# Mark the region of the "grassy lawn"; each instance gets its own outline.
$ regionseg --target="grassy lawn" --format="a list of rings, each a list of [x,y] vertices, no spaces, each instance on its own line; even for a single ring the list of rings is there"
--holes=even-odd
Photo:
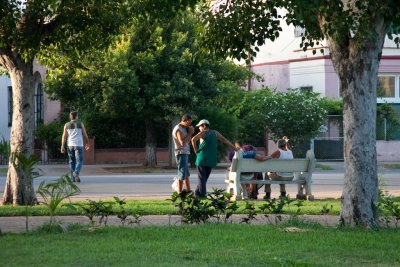
[[[178,214],[178,210],[170,201],[164,200],[128,200],[124,209],[136,211],[140,210],[140,214],[145,215],[159,215]],[[320,214],[324,206],[330,210],[329,214],[334,215],[338,215],[340,210],[340,200],[336,199],[330,199],[326,200],[304,201],[299,214],[317,215]],[[0,206],[0,217],[9,216],[20,216],[25,215],[25,206],[18,206],[6,205],[4,206]],[[42,205],[38,205],[29,207],[29,213],[34,216],[39,216],[48,215],[47,208]],[[57,210],[57,215],[77,215],[77,212],[67,207],[62,207]],[[294,203],[289,206],[285,206],[284,212],[289,213],[294,213],[297,209]],[[246,203],[245,201],[238,201],[239,208],[237,213],[243,213]],[[258,201],[251,201],[257,208],[266,202],[260,200]]]
[[[378,165],[386,169],[400,169],[400,163],[383,163]]]
[[[335,169],[330,166],[325,164],[317,163],[316,162],[315,167],[316,169],[327,170],[333,170]]]
[[[1,236],[0,249],[1,253],[0,266],[19,266],[400,266],[400,254],[397,250],[400,246],[400,229],[387,229],[373,230],[324,228],[316,225],[298,223],[294,225],[305,231],[302,232],[285,232],[284,226],[229,224],[210,224],[194,226],[136,227],[110,227],[89,229],[76,226],[65,233],[55,233],[35,232],[23,234],[9,234]]]

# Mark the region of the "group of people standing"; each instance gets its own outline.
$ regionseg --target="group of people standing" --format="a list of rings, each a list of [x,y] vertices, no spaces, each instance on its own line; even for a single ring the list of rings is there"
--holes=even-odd
[[[240,141],[236,141],[234,145],[219,132],[210,128],[210,122],[203,118],[196,126],[200,131],[194,136],[195,130],[192,124],[192,117],[186,114],[181,117],[180,122],[173,128],[172,135],[174,143],[176,160],[178,168],[178,192],[182,191],[184,186],[187,191],[191,191],[189,178],[190,178],[189,166],[190,144],[191,144],[196,155],[196,165],[198,177],[198,184],[194,195],[205,198],[207,192],[206,185],[212,170],[217,164],[217,140],[226,145],[232,151],[230,159],[232,159],[234,152],[240,149],[243,151],[243,158],[252,158],[263,161],[273,158],[282,159],[293,159],[293,155],[288,143],[288,139],[284,137],[278,141],[278,150],[274,152],[271,156],[267,156],[257,153],[256,149],[250,145],[243,145]],[[65,154],[65,143],[67,143],[67,151],[69,159],[71,178],[73,182],[80,182],[80,171],[82,167],[84,149],[89,150],[89,140],[84,126],[82,122],[78,120],[78,113],[74,111],[70,113],[71,121],[65,124],[61,143],[61,152]],[[278,179],[282,177],[286,177],[293,176],[293,173],[271,173],[265,178],[272,179]],[[265,185],[265,194],[264,199],[270,199],[271,195],[271,185]],[[286,196],[285,184],[280,184],[280,188],[281,196]],[[254,174],[256,179],[263,176],[259,174]],[[250,198],[257,198],[254,194],[250,194]],[[249,190],[259,192],[257,187],[257,190]],[[84,140],[86,144],[84,147]],[[258,185],[252,185],[253,187]]]
[[[190,143],[196,156],[196,165],[198,177],[198,184],[195,191],[195,195],[203,198],[207,195],[206,184],[212,170],[217,164],[217,141],[220,141],[233,151],[232,156],[234,152],[240,149],[243,151],[243,158],[252,158],[263,161],[273,158],[282,159],[293,159],[293,155],[290,149],[287,138],[280,139],[278,142],[278,150],[274,152],[271,156],[260,155],[252,145],[242,145],[238,140],[234,145],[219,132],[210,128],[210,121],[203,119],[195,126],[199,128],[199,132],[194,136],[195,130],[192,125],[192,117],[186,114],[181,117],[180,122],[173,128],[172,135],[174,143],[176,160],[178,169],[178,194],[182,191],[184,186],[187,191],[191,191],[189,177],[190,179],[189,165]],[[272,173],[268,175],[268,179],[277,179],[294,174],[278,173]],[[271,199],[271,186],[266,184],[264,199]],[[281,196],[286,196],[285,184],[280,184],[280,188]]]
[[[210,122],[205,119],[201,120],[196,126],[200,131],[198,134],[194,135],[194,128],[192,125],[192,117],[187,114],[182,116],[181,120],[174,128],[172,132],[173,141],[174,141],[176,161],[178,166],[178,192],[182,191],[184,184],[187,191],[191,191],[189,177],[190,177],[189,166],[190,144],[191,143],[196,156],[196,164],[198,176],[198,184],[194,195],[201,197],[206,197],[206,184],[212,170],[217,164],[217,141],[220,141],[230,148],[236,150],[235,146],[221,134],[218,131],[210,129]]]

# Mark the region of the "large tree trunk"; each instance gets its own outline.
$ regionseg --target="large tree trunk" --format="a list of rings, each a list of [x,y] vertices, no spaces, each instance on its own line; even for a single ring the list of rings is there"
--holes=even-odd
[[[33,204],[35,201],[35,193],[32,180],[30,174],[25,174],[21,168],[16,168],[19,162],[12,160],[14,154],[22,154],[28,157],[33,154],[34,108],[33,69],[33,60],[26,62],[19,56],[10,54],[8,55],[1,54],[0,59],[8,71],[11,77],[13,100],[13,111],[11,132],[10,141],[11,150],[6,183],[2,201],[2,204],[9,204],[20,205]]]
[[[366,227],[372,227],[378,223],[378,187],[376,141],[376,90],[378,70],[386,29],[382,20],[378,20],[372,22],[377,34],[376,39],[360,38],[350,38],[347,46],[341,46],[330,38],[328,43],[333,63],[340,80],[340,87],[343,100],[344,132],[344,154],[345,172],[340,219],[342,224],[352,226],[358,225]]]
[[[153,120],[150,118],[145,118],[146,134],[146,157],[144,165],[147,166],[153,167],[157,166],[157,158],[156,156],[157,148],[156,133]]]

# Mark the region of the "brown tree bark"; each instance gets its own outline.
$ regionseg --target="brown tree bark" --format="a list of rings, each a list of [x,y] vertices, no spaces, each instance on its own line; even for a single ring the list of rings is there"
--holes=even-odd
[[[35,194],[32,181],[29,174],[25,174],[20,168],[16,168],[13,163],[12,156],[15,154],[23,154],[27,157],[33,154],[33,144],[34,138],[33,134],[34,126],[34,107],[33,74],[33,60],[25,61],[18,55],[11,52],[7,53],[0,51],[0,58],[1,62],[7,69],[10,75],[12,84],[13,102],[13,114],[10,141],[11,151],[5,189],[2,200],[2,204],[9,204],[20,205],[33,204],[35,201]]]
[[[376,38],[366,37],[358,39],[356,35],[352,39],[349,35],[347,45],[341,45],[331,38],[327,39],[333,63],[340,80],[340,89],[343,100],[344,135],[344,157],[345,171],[340,220],[342,224],[352,226],[358,225],[369,228],[378,224],[378,187],[376,141],[376,90],[378,69],[386,31],[386,26],[382,18],[377,18],[371,21],[371,25],[365,25],[365,27],[371,26],[376,32]]]

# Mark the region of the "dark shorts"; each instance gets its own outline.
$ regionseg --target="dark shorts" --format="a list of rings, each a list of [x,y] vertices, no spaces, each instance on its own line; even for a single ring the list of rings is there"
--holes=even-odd
[[[188,168],[189,162],[188,163],[189,157],[189,155],[187,154],[178,154],[180,155],[176,155],[176,160],[178,168],[178,177],[180,180],[184,180],[186,177],[190,176],[189,167]]]

